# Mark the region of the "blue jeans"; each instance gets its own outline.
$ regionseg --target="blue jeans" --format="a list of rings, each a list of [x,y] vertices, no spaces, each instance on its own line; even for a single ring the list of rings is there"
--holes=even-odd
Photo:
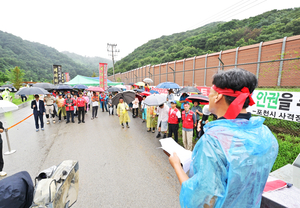
[[[147,115],[147,108],[143,108],[145,109],[142,109],[142,119],[145,119],[146,121]]]

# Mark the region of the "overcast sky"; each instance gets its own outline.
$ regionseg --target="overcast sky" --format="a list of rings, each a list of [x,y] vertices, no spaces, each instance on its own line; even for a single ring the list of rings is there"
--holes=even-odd
[[[242,19],[257,15],[275,9],[280,9],[300,7],[300,0],[242,0],[180,0],[153,0],[149,1],[135,0],[61,0],[41,1],[43,0],[0,0],[0,30],[7,32],[20,37],[23,39],[47,45],[61,51],[67,51],[86,56],[99,56],[105,58],[109,58],[107,50],[107,43],[115,43],[120,51],[116,59],[121,59],[138,47],[152,39],[156,39],[164,35],[168,35],[194,29],[210,22],[217,21],[228,21],[232,19]]]

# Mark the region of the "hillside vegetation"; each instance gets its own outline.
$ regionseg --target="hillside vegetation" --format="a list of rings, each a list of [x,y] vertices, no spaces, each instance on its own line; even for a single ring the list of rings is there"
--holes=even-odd
[[[10,70],[17,66],[21,69],[25,71],[24,81],[37,81],[44,82],[42,81],[51,82],[53,78],[52,66],[53,64],[62,65],[63,72],[69,72],[72,79],[77,75],[92,76],[93,72],[97,72],[95,73],[98,74],[98,65],[96,61],[102,59],[99,57],[95,57],[95,61],[93,58],[80,56],[75,54],[71,54],[66,51],[67,55],[62,53],[55,49],[39,43],[27,41],[6,32],[0,31],[0,79],[4,77],[6,70]],[[96,65],[91,64],[94,60]],[[0,82],[6,81],[5,78],[4,80],[0,80]],[[72,55],[72,58],[68,57]]]
[[[130,54],[119,61],[115,65],[115,73],[128,71],[149,64],[153,65],[167,62],[220,51],[253,44],[277,39],[287,36],[300,35],[300,8],[293,8],[295,9],[274,10],[266,12],[260,15],[241,20],[232,20],[228,22],[215,22],[196,29],[185,32],[174,34],[169,36],[165,36],[149,41],[136,49]],[[112,75],[112,69],[109,69],[109,75]]]

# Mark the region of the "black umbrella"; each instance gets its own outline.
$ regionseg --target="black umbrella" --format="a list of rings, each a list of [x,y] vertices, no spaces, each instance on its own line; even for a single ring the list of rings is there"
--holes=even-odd
[[[56,89],[56,88],[53,84],[47,83],[36,83],[31,86],[33,87],[37,87],[42,88],[48,90]]]
[[[23,88],[19,90],[16,94],[17,95],[28,95],[43,94],[49,94],[49,92],[42,88],[36,87],[31,87],[29,88]]]
[[[135,98],[136,94],[132,91],[123,91],[125,92],[120,92],[115,95],[112,99],[112,104],[114,105],[118,105],[119,101],[120,98],[122,97],[125,103],[126,102],[128,104],[132,102]]]
[[[67,84],[60,84],[56,86],[56,89],[59,90],[72,90],[73,88],[73,87]]]
[[[201,95],[192,95],[187,98],[185,99],[188,101],[194,103],[192,102],[197,101],[201,104],[204,104],[205,105],[209,103],[209,98],[207,96]]]
[[[201,93],[200,90],[196,89],[198,88],[192,87],[183,87],[185,88],[181,88],[177,93],[179,94],[186,93],[190,92]]]
[[[3,85],[0,87],[4,87],[13,88],[14,87],[13,84],[5,84],[7,85]]]
[[[119,88],[115,87],[111,87],[106,91],[111,92],[121,92],[123,91]]]

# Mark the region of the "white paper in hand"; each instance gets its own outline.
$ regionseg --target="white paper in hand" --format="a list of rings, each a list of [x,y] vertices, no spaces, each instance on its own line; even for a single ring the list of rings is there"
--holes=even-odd
[[[167,152],[172,156],[175,151],[178,156],[183,166],[183,169],[186,173],[190,168],[191,159],[192,155],[192,151],[188,150],[187,150],[174,141],[174,139],[172,138],[167,138],[165,139],[161,139],[159,140],[162,146],[161,148]]]

